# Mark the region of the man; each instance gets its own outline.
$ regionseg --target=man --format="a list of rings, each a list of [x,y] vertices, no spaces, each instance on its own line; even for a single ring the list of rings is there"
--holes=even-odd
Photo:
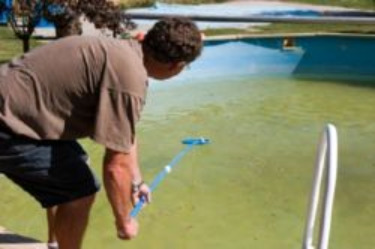
[[[53,224],[60,249],[79,249],[88,222],[89,212],[99,185],[88,166],[88,156],[75,140],[80,138],[89,137],[106,148],[103,165],[103,176],[105,189],[114,214],[118,236],[122,239],[131,239],[138,234],[138,222],[129,216],[132,199],[134,203],[140,196],[150,198],[149,188],[143,182],[137,159],[137,145],[135,133],[135,126],[140,117],[140,113],[145,101],[148,76],[160,80],[171,78],[181,72],[183,68],[198,57],[202,48],[201,35],[196,25],[186,18],[168,18],[157,22],[147,34],[141,44],[133,40],[121,40],[84,36],[76,36],[58,40],[36,49],[0,67],[0,171],[30,194],[45,208],[56,207]]]

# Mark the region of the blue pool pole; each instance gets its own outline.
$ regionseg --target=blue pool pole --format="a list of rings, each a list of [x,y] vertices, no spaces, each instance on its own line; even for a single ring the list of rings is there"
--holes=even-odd
[[[162,171],[158,173],[150,185],[150,191],[153,192],[156,188],[162,181],[172,170],[175,165],[181,160],[184,155],[188,152],[196,145],[204,145],[210,143],[209,139],[205,138],[188,138],[183,140],[182,139],[182,143],[186,145],[184,149],[175,156],[169,164],[164,167]],[[131,210],[130,216],[134,218],[137,216],[145,202],[146,201],[144,197],[141,197],[139,201],[136,204],[132,211]]]

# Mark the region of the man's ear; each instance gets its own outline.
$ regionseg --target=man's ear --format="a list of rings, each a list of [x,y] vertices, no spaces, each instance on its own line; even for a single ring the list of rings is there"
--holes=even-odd
[[[179,70],[185,67],[188,64],[184,61],[179,61],[181,62],[174,62],[170,63],[169,71],[170,70]]]

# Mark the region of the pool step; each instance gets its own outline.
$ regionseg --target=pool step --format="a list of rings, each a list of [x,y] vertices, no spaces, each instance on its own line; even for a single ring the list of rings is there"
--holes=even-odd
[[[16,234],[12,232],[7,230],[3,227],[0,226],[0,249],[48,249],[46,243],[42,243],[39,241],[35,239],[28,237]]]

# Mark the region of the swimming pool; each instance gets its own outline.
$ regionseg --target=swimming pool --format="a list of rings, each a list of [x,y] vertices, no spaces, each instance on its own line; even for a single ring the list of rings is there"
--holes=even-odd
[[[146,181],[152,180],[156,173],[182,148],[181,139],[190,136],[205,136],[212,140],[212,144],[194,150],[179,163],[174,171],[162,184],[154,194],[153,203],[142,212],[139,218],[141,225],[141,235],[133,242],[122,242],[116,239],[111,212],[103,190],[99,195],[92,214],[92,219],[83,248],[98,249],[106,248],[171,249],[195,249],[301,248],[301,244],[318,138],[325,123],[331,122],[337,126],[339,138],[339,163],[338,182],[334,209],[330,249],[372,249],[375,245],[373,216],[375,218],[375,153],[375,127],[374,123],[375,89],[372,84],[344,84],[340,81],[325,79],[315,80],[293,77],[294,62],[301,58],[300,54],[272,48],[281,42],[273,38],[260,46],[242,41],[233,41],[206,48],[201,58],[176,79],[164,83],[152,82],[144,114],[138,129],[142,166]],[[2,178],[0,182],[0,224],[11,230],[42,239],[45,234],[44,214],[32,200]],[[102,149],[87,141],[82,141],[92,156],[93,166],[100,175]]]

